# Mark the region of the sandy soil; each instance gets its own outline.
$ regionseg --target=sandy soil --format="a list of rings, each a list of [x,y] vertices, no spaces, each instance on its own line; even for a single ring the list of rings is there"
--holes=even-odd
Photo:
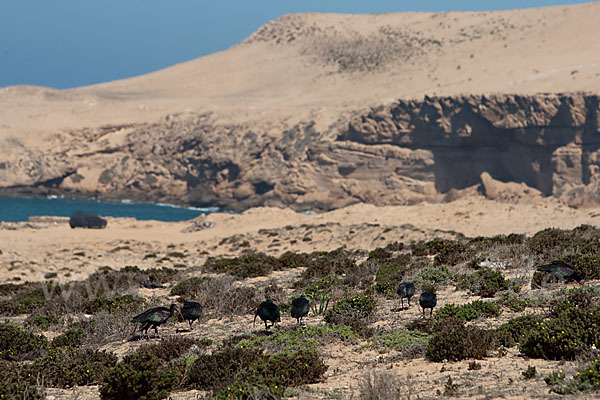
[[[186,267],[201,265],[208,255],[237,255],[251,248],[276,256],[288,250],[302,251],[329,250],[340,247],[372,249],[396,240],[404,242],[429,238],[519,233],[532,234],[547,227],[572,228],[581,224],[600,225],[600,210],[568,208],[552,200],[543,200],[536,204],[516,206],[478,198],[468,198],[447,204],[424,204],[382,208],[361,204],[318,215],[299,214],[288,210],[265,208],[251,209],[240,215],[212,214],[205,218],[214,223],[214,227],[191,233],[181,233],[191,222],[169,223],[128,219],[111,219],[105,230],[71,230],[64,220],[40,219],[27,223],[5,223],[0,226],[0,274],[2,283],[44,279],[47,272],[57,272],[59,281],[82,279],[105,264],[117,269],[129,265],[137,265],[143,268],[169,266],[184,262]],[[402,398],[438,398],[450,376],[458,387],[460,398],[553,398],[543,380],[543,375],[560,368],[571,374],[582,366],[579,362],[524,360],[515,349],[480,360],[481,370],[469,369],[470,360],[460,362],[432,363],[423,358],[405,359],[395,350],[382,351],[375,349],[358,350],[367,341],[359,340],[351,344],[337,342],[320,349],[328,368],[325,381],[295,390],[298,399],[349,398],[358,392],[360,378],[372,371],[391,371],[400,379]],[[176,334],[210,338],[218,342],[235,335],[259,333],[259,328],[252,328],[252,313],[231,319],[209,317],[191,332],[176,333],[178,327],[171,323],[161,328],[163,336]],[[417,306],[398,313],[398,300],[379,298],[377,326],[389,330],[401,328],[421,315]],[[242,284],[259,286],[270,280],[277,282],[291,294],[291,284],[299,274],[299,270],[277,271],[270,276],[244,280]],[[96,386],[68,390],[48,389],[48,394],[52,399],[99,398]],[[459,304],[474,300],[473,296],[447,288],[437,295],[444,301]],[[135,350],[142,342],[117,341],[103,347],[121,356]],[[138,294],[154,300],[174,301],[168,298],[169,289],[157,290],[139,289]],[[486,320],[484,325],[495,326],[519,314],[505,312],[498,318]],[[524,263],[511,272],[515,276],[532,275],[534,266]],[[534,380],[524,381],[521,374],[529,365],[536,367],[538,374]],[[172,399],[196,399],[201,393],[193,391],[172,394]],[[184,253],[186,258],[158,262],[164,255],[175,251]],[[322,323],[321,316],[311,316],[307,321],[308,326]],[[290,318],[284,318],[283,325],[296,324]],[[156,254],[157,258],[144,258],[149,254]]]
[[[515,205],[498,202],[479,197],[471,197],[448,203],[438,204],[422,203],[417,205],[380,207],[364,204],[358,204],[326,213],[310,215],[295,212],[289,209],[255,208],[238,215],[215,213],[204,218],[215,223],[212,228],[190,233],[182,233],[192,222],[169,223],[156,221],[138,221],[134,219],[109,219],[108,228],[101,230],[71,230],[65,219],[57,222],[0,223],[0,282],[42,280],[45,273],[55,272],[68,279],[83,279],[103,265],[120,268],[130,264],[145,267],[157,266],[154,258],[143,259],[146,254],[165,254],[175,251],[186,252],[186,266],[201,265],[208,255],[234,256],[248,248],[277,256],[289,250],[304,252],[335,249],[345,245],[349,249],[372,249],[393,241],[408,242],[436,237],[454,238],[458,233],[469,237],[516,233],[532,234],[547,227],[572,228],[582,224],[600,225],[600,207],[575,209],[552,199],[546,199],[530,204]],[[165,262],[168,267],[179,262],[175,259]]]

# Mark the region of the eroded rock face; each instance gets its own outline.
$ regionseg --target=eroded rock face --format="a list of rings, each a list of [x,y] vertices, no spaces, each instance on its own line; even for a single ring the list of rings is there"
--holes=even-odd
[[[100,127],[57,134],[41,149],[29,149],[17,143],[1,143],[3,152],[0,156],[0,184],[6,191],[72,194],[175,202],[199,205],[215,205],[236,209],[259,205],[290,206],[297,209],[332,209],[359,201],[381,205],[454,198],[476,186],[498,198],[521,199],[525,196],[554,195],[574,205],[599,202],[600,168],[600,107],[597,95],[574,94],[526,96],[509,95],[453,97],[403,101],[356,114],[323,132],[317,131],[312,121],[286,128],[276,124],[259,126],[229,126],[214,122],[209,114],[169,115],[158,123]],[[507,187],[501,182],[513,182],[519,185]]]

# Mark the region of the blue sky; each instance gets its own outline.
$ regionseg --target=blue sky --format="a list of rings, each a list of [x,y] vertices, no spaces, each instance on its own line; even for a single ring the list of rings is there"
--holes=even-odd
[[[494,0],[486,1],[466,0],[446,1],[440,0],[404,1],[382,0],[260,0],[253,2],[246,0],[227,1],[181,0],[0,0],[0,87],[18,84],[42,85],[57,88],[68,88],[136,76],[228,48],[242,40],[266,22],[288,13],[310,11],[350,13],[372,13],[414,11],[482,10],[505,9],[579,3],[583,1],[553,0]]]

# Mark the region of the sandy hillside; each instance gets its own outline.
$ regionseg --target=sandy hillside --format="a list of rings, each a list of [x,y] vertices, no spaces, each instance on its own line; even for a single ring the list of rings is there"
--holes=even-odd
[[[39,133],[49,134],[65,128],[95,127],[100,125],[154,121],[169,113],[194,112],[213,112],[216,120],[226,123],[250,123],[289,124],[310,118],[323,128],[349,111],[393,101],[398,98],[420,98],[424,95],[454,95],[468,93],[524,93],[583,91],[599,92],[600,87],[599,38],[600,2],[579,5],[492,12],[403,13],[371,15],[351,15],[311,13],[288,15],[267,24],[241,43],[227,50],[139,77],[68,90],[20,86],[0,88],[0,137],[10,146],[35,144],[40,138]]]

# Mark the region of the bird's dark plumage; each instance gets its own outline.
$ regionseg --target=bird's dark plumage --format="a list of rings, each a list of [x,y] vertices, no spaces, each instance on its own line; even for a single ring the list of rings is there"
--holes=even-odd
[[[303,296],[297,298],[292,301],[291,310],[291,316],[297,319],[297,322],[300,323],[303,317],[307,315],[309,311],[310,307],[310,301]]]
[[[151,277],[148,278],[148,279],[140,281],[140,287],[149,288],[149,289],[166,288],[166,286],[156,283],[155,283],[153,278]]]
[[[189,321],[190,329],[192,329],[192,325],[194,321],[198,320],[202,314],[203,310],[202,306],[197,302],[189,301],[185,301],[182,309],[181,310],[181,314],[178,318],[179,322],[183,322],[185,318],[185,320]]]
[[[430,315],[431,316],[433,312],[433,308],[437,305],[437,297],[435,293],[429,292],[424,292],[420,295],[419,302],[419,303],[423,310],[423,315],[425,315],[425,310],[427,308],[431,308]]]
[[[410,300],[414,294],[415,292],[415,287],[413,283],[411,282],[401,282],[397,289],[397,293],[400,297],[402,302],[402,309],[403,307],[403,302],[404,298],[408,298],[408,307],[410,307]]]
[[[537,271],[543,272],[547,272],[553,275],[557,278],[562,282],[566,280],[574,280],[582,284],[583,280],[581,276],[576,272],[573,266],[564,262],[560,261],[553,261],[552,263],[538,266]]]
[[[254,320],[254,325],[255,323],[257,315],[265,323],[265,327],[268,331],[269,327],[267,324],[267,321],[273,322],[272,323],[271,327],[274,326],[275,322],[281,322],[280,316],[280,312],[276,304],[269,300],[266,300],[261,303],[256,310]]]
[[[162,307],[157,307],[147,310],[140,314],[132,318],[131,322],[141,323],[140,331],[143,331],[147,336],[147,331],[151,326],[155,330],[156,335],[158,332],[157,327],[167,321],[173,314],[175,311],[181,315],[179,308],[177,304],[171,304],[170,308]]]

